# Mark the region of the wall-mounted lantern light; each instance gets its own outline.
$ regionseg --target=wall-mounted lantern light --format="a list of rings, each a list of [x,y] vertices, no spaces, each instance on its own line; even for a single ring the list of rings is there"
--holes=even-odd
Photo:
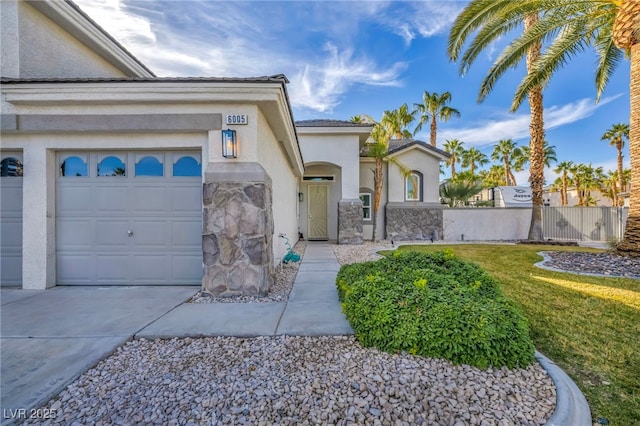
[[[304,194],[301,192],[298,193],[298,198],[299,202],[303,202],[304,200]]]
[[[238,147],[236,134],[235,130],[228,129],[226,130],[222,130],[222,153],[223,157],[228,158],[237,158]]]

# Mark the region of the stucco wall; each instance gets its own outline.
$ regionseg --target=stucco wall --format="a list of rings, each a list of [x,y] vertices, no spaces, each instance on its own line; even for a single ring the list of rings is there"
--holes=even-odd
[[[531,209],[523,208],[443,208],[444,240],[452,241],[469,240],[487,241],[496,240],[514,240],[527,238],[531,217]]]
[[[57,24],[25,2],[2,1],[2,77],[27,78],[92,77],[122,77],[126,75],[74,37],[60,28]],[[8,33],[9,37],[4,37]]]
[[[293,247],[298,238],[298,220],[297,216],[298,200],[297,196],[298,180],[291,167],[280,144],[276,139],[262,113],[258,109],[257,114],[257,135],[256,139],[257,147],[257,160],[264,168],[272,180],[273,208],[274,231],[273,242],[273,257],[275,264],[279,263],[287,251],[284,239],[278,236],[285,233]]]
[[[439,159],[428,154],[417,147],[397,154],[396,157],[401,164],[411,170],[418,171],[423,174],[423,202],[428,203],[439,203]],[[389,176],[389,202],[404,202],[405,193],[404,192],[405,185],[404,178],[398,167],[390,166],[388,174]]]
[[[342,199],[359,199],[359,183],[358,185],[359,171],[358,167],[359,161],[359,139],[358,135],[340,135],[304,134],[304,127],[298,130],[303,160],[305,164],[322,163],[334,164],[342,168],[342,182],[341,187]]]

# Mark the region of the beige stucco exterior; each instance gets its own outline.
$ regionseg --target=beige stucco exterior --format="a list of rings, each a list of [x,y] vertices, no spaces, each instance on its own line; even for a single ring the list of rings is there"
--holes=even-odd
[[[0,4],[0,43],[2,51],[1,72],[2,77],[15,78],[56,78],[79,77],[149,77],[154,74],[121,47],[114,39],[90,21],[78,8],[66,1],[29,1],[3,0]]]

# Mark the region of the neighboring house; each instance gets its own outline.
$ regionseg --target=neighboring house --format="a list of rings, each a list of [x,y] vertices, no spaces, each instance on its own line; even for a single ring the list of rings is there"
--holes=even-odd
[[[357,244],[370,237],[373,181],[368,160],[360,155],[371,127],[335,121],[294,123],[286,87],[288,82],[283,75],[251,78],[158,78],[70,1],[0,1],[2,37],[2,146],[0,152],[1,284],[41,290],[56,285],[155,285],[202,284],[205,289],[215,294],[265,294],[272,282],[274,269],[287,252],[282,234],[294,241],[300,232],[308,239],[332,239],[344,244]],[[437,196],[439,163],[447,154],[419,141],[392,141],[391,153],[415,172],[408,181],[391,165],[385,171],[386,187],[378,218],[378,235],[400,239],[427,238],[435,231],[442,233],[442,215]],[[223,152],[235,145],[235,155]]]

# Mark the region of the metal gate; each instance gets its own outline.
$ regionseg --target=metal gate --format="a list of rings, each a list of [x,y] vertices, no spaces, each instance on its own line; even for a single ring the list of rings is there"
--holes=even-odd
[[[609,241],[622,239],[628,213],[628,208],[618,207],[543,207],[542,211],[543,219],[543,234],[545,239],[581,241]]]

